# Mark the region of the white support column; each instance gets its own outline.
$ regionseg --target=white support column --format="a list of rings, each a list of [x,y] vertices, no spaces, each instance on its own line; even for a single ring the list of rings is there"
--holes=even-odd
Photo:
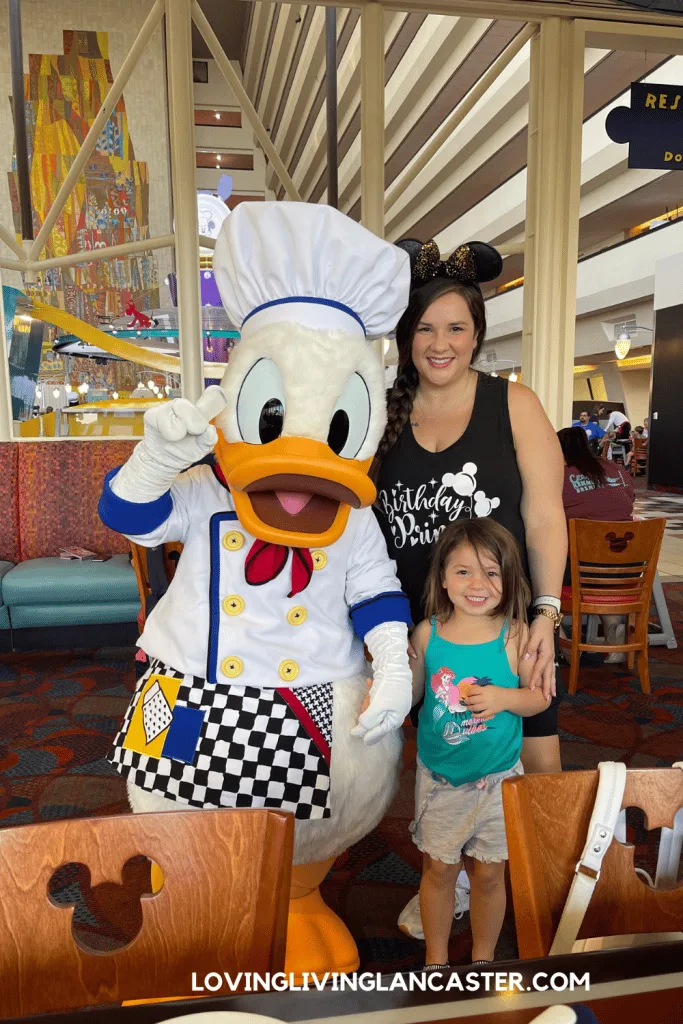
[[[532,41],[525,249],[525,265],[522,370],[524,382],[536,392],[556,430],[571,423],[575,334],[584,65],[584,31],[580,23],[564,19],[550,18],[541,23],[540,36]]]
[[[202,326],[199,271],[199,245],[194,135],[194,109],[192,75],[192,35],[191,0],[166,0],[166,38],[168,77],[173,206],[176,239],[175,258],[177,277],[179,345],[182,395],[192,401],[197,401],[204,389]]]
[[[361,223],[380,237],[384,237],[384,137],[385,133],[384,114],[384,10],[381,4],[372,2],[364,5],[361,12]]]
[[[536,250],[536,226],[539,114],[541,101],[539,64],[540,32],[531,40],[530,49],[529,110],[528,115],[527,172],[525,214],[523,311],[522,332],[522,350],[521,365],[523,382],[531,387],[533,356],[532,342],[534,321],[534,303],[537,259]]]
[[[385,113],[384,90],[385,61],[384,42],[384,10],[381,4],[370,1],[361,8],[361,223],[368,229],[383,239],[385,228],[385,168],[384,164],[385,144]],[[383,340],[379,340],[374,348],[384,365]]]
[[[2,274],[0,270],[0,442],[5,442],[13,440],[13,423],[11,399],[9,368],[9,355],[6,336],[6,327],[4,313],[4,304],[2,296]]]

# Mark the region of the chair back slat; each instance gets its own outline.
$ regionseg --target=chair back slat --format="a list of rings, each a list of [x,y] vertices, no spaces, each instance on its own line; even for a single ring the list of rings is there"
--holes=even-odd
[[[528,775],[505,781],[502,788],[518,946],[521,958],[543,957],[548,954],[567,899],[576,868],[587,839],[587,832],[598,788],[598,771],[580,771],[543,775]],[[578,938],[660,932],[683,931],[683,884],[672,890],[653,890],[635,874],[634,845],[623,845],[614,840],[604,858],[601,873]],[[676,811],[683,806],[683,771],[676,769],[629,770],[622,806],[642,808],[649,829],[672,825]]]
[[[192,993],[192,970],[227,972],[234,976],[241,971],[273,972],[283,970],[293,842],[293,817],[278,811],[229,809],[145,814],[57,822],[0,829],[0,1019],[159,996],[186,996]],[[127,946],[107,953],[87,952],[74,942],[72,931],[73,908],[54,904],[47,892],[53,872],[67,863],[85,864],[89,870],[91,889],[103,882],[121,884],[122,870],[128,859],[145,854],[162,869],[164,881],[160,892],[141,898],[142,928]]]

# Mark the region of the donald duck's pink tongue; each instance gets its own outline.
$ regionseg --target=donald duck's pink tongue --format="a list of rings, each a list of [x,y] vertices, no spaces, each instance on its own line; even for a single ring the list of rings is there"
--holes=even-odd
[[[309,493],[296,492],[288,491],[276,491],[275,493],[278,500],[283,509],[290,515],[297,515],[308,503],[313,495]]]

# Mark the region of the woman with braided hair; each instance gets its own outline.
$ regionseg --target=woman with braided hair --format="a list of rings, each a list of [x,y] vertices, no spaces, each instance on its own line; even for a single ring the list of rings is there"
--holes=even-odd
[[[562,501],[563,459],[556,435],[536,395],[523,385],[473,370],[486,334],[485,306],[479,283],[497,278],[502,268],[501,256],[491,246],[477,241],[462,246],[446,261],[442,261],[436,243],[405,240],[397,243],[410,254],[412,276],[410,302],[395,331],[399,355],[396,381],[388,393],[388,423],[378,449],[374,472],[378,495],[375,510],[416,623],[424,619],[424,591],[433,544],[448,524],[462,517],[491,517],[509,530],[517,540],[533,595],[533,613],[524,658],[534,662],[530,688],[541,687],[549,706],[538,715],[524,719],[523,765],[528,772],[561,771],[557,718],[555,629],[559,623],[560,594],[567,553],[567,534]]]

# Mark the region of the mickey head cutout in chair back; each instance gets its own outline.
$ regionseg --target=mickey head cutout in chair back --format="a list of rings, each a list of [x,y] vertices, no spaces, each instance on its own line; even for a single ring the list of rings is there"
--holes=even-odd
[[[605,539],[608,541],[611,551],[615,553],[623,553],[626,549],[630,541],[634,539],[634,534],[630,531],[619,537],[612,531],[605,535]]]
[[[121,884],[106,881],[92,888],[90,868],[81,863],[65,863],[53,873],[48,884],[49,899],[56,906],[65,910],[73,907],[72,934],[76,945],[87,953],[105,953],[126,947],[138,936],[142,926],[142,914],[141,899],[154,897],[150,877],[153,862],[142,854],[129,859],[123,866],[121,873]]]

